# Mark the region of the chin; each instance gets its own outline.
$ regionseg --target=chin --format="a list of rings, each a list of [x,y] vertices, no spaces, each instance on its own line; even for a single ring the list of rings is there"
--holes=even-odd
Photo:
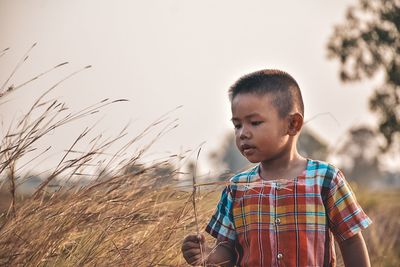
[[[254,157],[246,157],[247,160],[251,163],[257,163],[262,162],[260,160]]]
[[[245,158],[251,163],[256,163],[260,162],[260,161],[255,153],[249,154],[244,153],[244,151],[240,151],[240,152],[244,158]]]

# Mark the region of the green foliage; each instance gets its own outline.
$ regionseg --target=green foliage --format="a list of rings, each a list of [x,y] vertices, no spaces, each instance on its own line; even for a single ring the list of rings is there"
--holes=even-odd
[[[384,76],[382,85],[377,88],[370,100],[370,109],[378,115],[379,119],[379,127],[380,133],[386,138],[386,145],[382,148],[386,151],[395,144],[395,136],[398,136],[400,132],[400,1],[396,0],[360,0],[357,6],[348,8],[345,22],[335,27],[334,31],[328,43],[328,57],[340,60],[340,77],[343,82],[355,81],[367,79],[379,74]]]

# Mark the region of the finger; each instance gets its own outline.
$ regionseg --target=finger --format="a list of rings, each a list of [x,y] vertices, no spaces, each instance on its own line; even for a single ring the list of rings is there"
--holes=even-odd
[[[183,251],[183,253],[182,253],[185,259],[193,258],[194,257],[198,255],[201,255],[201,253],[200,249],[196,249],[198,248],[194,249],[191,249]]]
[[[202,234],[200,234],[196,236],[198,240],[198,242],[203,243],[205,242],[205,236]]]
[[[187,241],[195,242],[199,242],[199,237],[196,235],[189,235],[185,237],[183,241],[184,242],[189,242]]]
[[[195,255],[197,256],[193,257],[194,260],[193,265],[196,266],[203,266],[204,260],[201,255]]]
[[[192,257],[187,260],[188,263],[194,266],[202,266],[203,260],[200,254],[198,254]]]
[[[182,244],[181,249],[182,251],[191,249],[195,248],[200,249],[200,245],[199,243],[191,242],[186,242]]]

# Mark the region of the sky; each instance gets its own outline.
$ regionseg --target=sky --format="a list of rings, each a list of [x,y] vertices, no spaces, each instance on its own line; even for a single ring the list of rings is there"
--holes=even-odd
[[[6,79],[20,59],[34,42],[38,43],[30,53],[30,58],[18,70],[9,83],[18,84],[62,62],[70,62],[9,96],[8,102],[0,106],[0,114],[4,125],[22,115],[40,94],[65,76],[87,65],[93,66],[61,84],[51,95],[65,101],[72,110],[78,110],[106,98],[117,99],[122,98],[130,100],[105,108],[99,117],[84,119],[60,130],[43,141],[43,145],[52,144],[55,150],[68,147],[84,127],[100,119],[96,127],[106,135],[114,135],[129,122],[128,135],[133,137],[152,122],[166,113],[169,121],[178,120],[179,126],[166,134],[149,150],[149,159],[196,149],[203,143],[199,162],[204,172],[211,167],[207,163],[210,153],[218,150],[227,133],[233,130],[230,120],[230,106],[226,91],[241,75],[268,67],[288,71],[297,81],[301,88],[305,104],[305,119],[308,125],[333,147],[344,138],[347,130],[354,125],[374,123],[374,118],[368,110],[368,99],[374,87],[374,81],[369,82],[345,84],[340,82],[338,74],[338,62],[327,59],[326,45],[335,25],[344,21],[346,7],[356,4],[356,0],[335,1],[307,0],[258,1],[160,0],[133,1],[65,0],[52,1],[44,0],[0,0],[0,50],[10,47],[6,54],[0,58],[0,85]],[[57,159],[54,155],[47,162]]]

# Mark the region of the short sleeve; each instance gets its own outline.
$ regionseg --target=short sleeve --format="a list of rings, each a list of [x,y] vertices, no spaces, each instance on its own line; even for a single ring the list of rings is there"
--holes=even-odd
[[[345,240],[353,236],[360,231],[368,227],[372,222],[359,205],[354,194],[341,171],[338,171],[331,181],[326,202],[326,207],[330,225],[330,229],[338,240],[339,241]]]
[[[236,241],[236,233],[233,220],[232,208],[233,202],[229,187],[226,187],[223,191],[219,202],[214,213],[206,227],[206,231],[211,235],[219,240],[224,241]]]

